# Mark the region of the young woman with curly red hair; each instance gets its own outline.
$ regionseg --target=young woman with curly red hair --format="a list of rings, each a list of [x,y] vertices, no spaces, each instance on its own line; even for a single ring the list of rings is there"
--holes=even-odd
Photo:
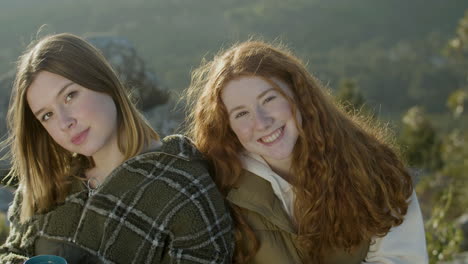
[[[325,90],[316,78],[309,73],[302,62],[283,47],[276,47],[263,42],[249,41],[233,46],[202,65],[193,73],[192,84],[187,91],[190,113],[188,132],[201,152],[211,161],[216,176],[214,180],[230,202],[237,227],[236,263],[374,263],[427,263],[427,257],[423,225],[420,210],[409,173],[389,142],[390,138],[385,130],[357,115],[346,113]]]

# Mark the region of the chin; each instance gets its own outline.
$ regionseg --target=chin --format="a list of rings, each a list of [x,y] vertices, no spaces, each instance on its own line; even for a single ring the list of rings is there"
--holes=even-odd
[[[261,156],[266,157],[269,159],[281,161],[279,160],[285,160],[291,158],[292,154],[292,153],[287,155],[286,154],[284,155],[262,155],[260,154]]]
[[[80,151],[76,152],[78,153],[85,156],[90,157],[94,155],[96,151],[90,150],[85,150],[84,151]]]

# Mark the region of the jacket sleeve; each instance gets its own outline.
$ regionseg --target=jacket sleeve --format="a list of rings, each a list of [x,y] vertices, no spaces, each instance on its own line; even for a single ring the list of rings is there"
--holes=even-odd
[[[24,246],[23,240],[26,227],[19,222],[19,216],[21,200],[22,200],[20,188],[15,191],[15,196],[13,202],[10,206],[8,212],[8,216],[10,223],[10,229],[9,234],[6,241],[0,248],[0,263],[13,264],[22,263],[28,259],[28,252],[32,252],[32,248],[28,248]]]
[[[363,264],[369,263],[378,264],[424,264],[428,263],[428,259],[423,221],[418,201],[414,190],[409,203],[408,211],[402,224],[396,227],[392,228],[386,236],[379,238],[373,240],[366,258],[366,260]]]
[[[180,199],[174,209],[174,215],[171,220],[169,228],[173,238],[171,242],[168,257],[172,259],[168,263],[232,263],[233,245],[232,221],[223,198],[218,191],[209,174],[205,173],[199,177],[195,177],[189,185],[182,185]]]

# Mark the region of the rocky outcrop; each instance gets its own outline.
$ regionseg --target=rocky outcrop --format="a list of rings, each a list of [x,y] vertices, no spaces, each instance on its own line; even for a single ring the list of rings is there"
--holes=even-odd
[[[131,43],[126,39],[115,37],[103,37],[102,36],[88,38],[95,46],[99,48],[118,73],[120,78],[133,93],[139,107],[144,113],[154,128],[163,136],[174,133],[175,130],[183,120],[183,115],[181,110],[176,110],[174,103],[169,100],[169,94],[167,90],[162,89],[155,73],[151,71],[147,68],[144,60],[139,56]]]
[[[171,101],[166,104],[159,106],[153,108],[144,113],[148,120],[158,133],[162,137],[175,133],[181,133],[182,126],[184,119],[184,112],[179,104],[179,107],[175,102]]]
[[[161,105],[167,102],[169,95],[167,91],[162,90],[155,73],[148,69],[142,57],[138,55],[133,45],[126,39],[118,37],[93,37],[87,39],[102,51],[105,56],[117,72],[120,78],[133,93],[141,110],[146,111],[156,106]]]

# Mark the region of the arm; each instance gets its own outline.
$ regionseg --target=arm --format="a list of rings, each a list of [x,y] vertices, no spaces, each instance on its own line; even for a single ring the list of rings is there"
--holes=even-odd
[[[15,196],[13,202],[10,207],[8,213],[10,224],[10,229],[8,237],[6,241],[0,248],[0,263],[12,264],[21,263],[28,259],[27,252],[30,252],[32,249],[25,247],[23,241],[23,234],[27,228],[25,226],[19,223],[19,215],[21,200],[22,200],[20,187],[15,191]]]
[[[172,218],[169,228],[173,238],[170,245],[169,254],[172,263],[232,263],[231,259],[233,252],[232,222],[230,216],[223,198],[212,181],[207,172],[199,177],[195,178],[190,185],[181,185],[185,187],[181,191],[183,194],[174,209],[177,210]]]
[[[382,264],[424,264],[428,263],[424,226],[418,201],[415,192],[413,191],[408,209],[408,211],[402,224],[396,227],[393,227],[387,235],[373,240],[368,252],[365,263]]]

